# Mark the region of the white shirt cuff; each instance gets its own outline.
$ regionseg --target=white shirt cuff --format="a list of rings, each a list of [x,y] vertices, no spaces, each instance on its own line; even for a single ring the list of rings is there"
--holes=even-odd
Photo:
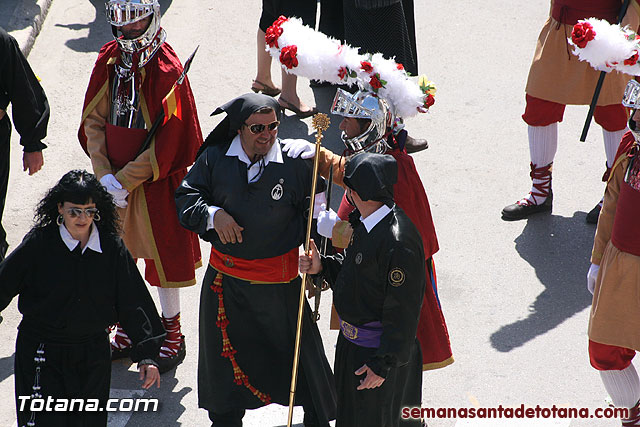
[[[206,229],[207,231],[214,228],[214,216],[217,211],[223,208],[215,206],[209,206],[208,209],[208,213],[209,215],[207,221],[207,227]]]

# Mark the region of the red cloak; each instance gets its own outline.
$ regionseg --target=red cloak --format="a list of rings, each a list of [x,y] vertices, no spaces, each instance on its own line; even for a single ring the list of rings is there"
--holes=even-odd
[[[176,91],[182,110],[182,118],[172,117],[160,127],[152,139],[150,147],[153,177],[143,185],[148,221],[155,243],[153,260],[161,287],[180,287],[195,284],[195,268],[202,264],[198,236],[179,225],[174,198],[174,193],[194,160],[198,149],[202,143],[202,134],[199,123],[195,103],[188,79],[186,78]],[[183,70],[179,59],[170,45],[165,42],[159,48],[151,60],[138,70],[142,78],[140,105],[148,130],[162,109],[162,100],[169,92]],[[93,70],[85,97],[82,120],[78,134],[80,143],[87,154],[87,138],[84,131],[84,121],[103,96],[108,96],[110,85],[114,76],[114,67],[121,53],[115,39],[102,47]],[[114,147],[114,142],[107,141],[108,153],[122,154],[122,147]],[[114,167],[114,173],[119,169]]]

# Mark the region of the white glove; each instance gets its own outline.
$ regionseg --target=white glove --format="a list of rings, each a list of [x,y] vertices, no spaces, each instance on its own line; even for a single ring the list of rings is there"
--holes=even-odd
[[[593,264],[591,264],[587,274],[587,288],[592,295],[593,295],[596,281],[599,269],[599,265]]]
[[[107,174],[100,179],[100,182],[105,188],[114,198],[114,202],[118,207],[123,208],[128,205],[126,198],[129,193],[127,190],[122,187],[121,183],[117,180],[113,174]]]
[[[283,145],[282,150],[285,151],[290,158],[296,158],[300,157],[303,159],[309,159],[315,157],[316,145],[302,139],[286,139],[282,141]]]
[[[317,223],[317,232],[322,236],[328,238],[332,238],[332,231],[336,223],[340,220],[336,212],[331,209],[326,212],[326,204],[321,204],[322,209],[319,213]]]

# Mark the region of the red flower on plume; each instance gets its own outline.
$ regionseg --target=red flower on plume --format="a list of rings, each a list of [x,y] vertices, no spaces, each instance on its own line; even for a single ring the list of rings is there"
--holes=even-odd
[[[297,45],[290,45],[282,48],[279,58],[280,62],[288,68],[290,69],[298,66],[297,51]]]
[[[342,80],[344,80],[346,77],[348,72],[346,68],[347,67],[340,67],[338,71],[338,77]]]
[[[628,65],[631,66],[635,65],[638,61],[639,56],[637,51],[634,51],[633,55],[627,59],[624,60],[624,65]]]
[[[427,108],[431,107],[435,103],[435,99],[433,95],[430,94],[426,96],[424,104],[424,107]]]
[[[275,24],[267,28],[265,35],[265,41],[269,47],[273,48],[274,47],[279,48],[277,40],[283,32],[283,29]]]
[[[373,67],[371,63],[367,61],[361,61],[361,69],[366,72],[369,73],[370,73],[373,71]]]
[[[276,21],[274,21],[273,25],[276,26],[281,26],[284,22],[288,21],[288,18],[282,15],[278,17]]]
[[[399,63],[397,65],[397,69],[400,70],[404,70],[404,68],[403,64]]]
[[[383,86],[380,80],[379,79],[379,74],[376,73],[376,74],[372,76],[369,82],[373,89],[377,90],[378,89],[382,88]]]
[[[596,35],[591,24],[587,22],[578,22],[574,27],[571,36],[573,43],[580,48],[585,48],[588,42],[594,39]]]

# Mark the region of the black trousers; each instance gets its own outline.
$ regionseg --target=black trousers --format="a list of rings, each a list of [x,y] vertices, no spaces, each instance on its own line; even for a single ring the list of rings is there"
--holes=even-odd
[[[31,396],[35,393],[39,393],[45,402],[50,397],[54,399],[97,399],[101,408],[105,408],[109,395],[111,367],[109,339],[106,333],[85,343],[68,345],[52,343],[43,343],[40,339],[35,339],[20,331],[17,339],[14,365],[15,381],[15,393],[18,427],[26,426],[30,420],[34,421],[36,426],[85,427],[98,427],[107,425],[107,411],[64,411],[30,410],[39,407],[35,405],[31,406],[32,399],[25,399],[24,396]],[[35,361],[36,357],[44,358],[42,362]],[[51,409],[56,404],[50,404]]]
[[[6,241],[6,232],[1,223],[5,204],[8,185],[10,164],[10,140],[12,127],[8,116],[6,113],[0,122],[0,251],[2,246]],[[1,255],[0,260],[4,257]]]

